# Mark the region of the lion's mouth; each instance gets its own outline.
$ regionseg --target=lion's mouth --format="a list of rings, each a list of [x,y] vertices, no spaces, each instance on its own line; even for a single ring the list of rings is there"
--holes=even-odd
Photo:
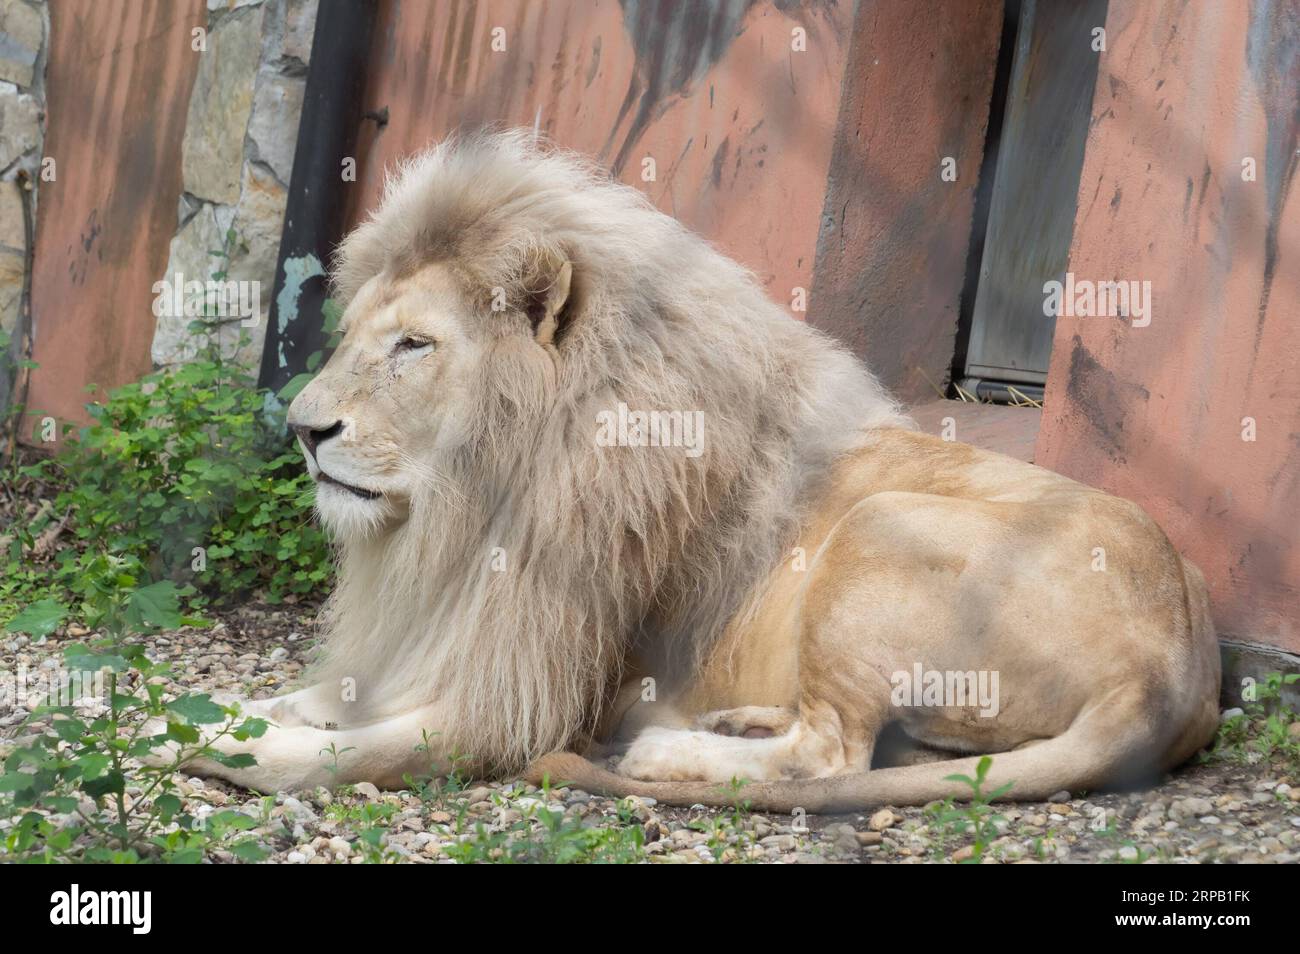
[[[317,477],[318,481],[336,486],[351,493],[360,498],[368,500],[375,500],[382,496],[380,492],[369,490],[352,485],[339,480],[320,470]]]

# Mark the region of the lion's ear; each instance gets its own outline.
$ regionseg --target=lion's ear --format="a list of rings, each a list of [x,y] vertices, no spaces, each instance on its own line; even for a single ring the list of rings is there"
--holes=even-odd
[[[528,283],[526,313],[534,331],[536,341],[543,346],[552,344],[560,327],[570,296],[572,276],[572,265],[568,259],[557,253],[549,252],[539,257]]]

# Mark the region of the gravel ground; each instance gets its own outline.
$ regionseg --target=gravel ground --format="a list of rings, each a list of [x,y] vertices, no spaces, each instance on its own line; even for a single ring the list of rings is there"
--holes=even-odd
[[[950,831],[936,817],[939,808],[885,808],[871,813],[798,819],[746,812],[672,808],[634,799],[625,804],[566,788],[543,792],[519,782],[468,783],[412,792],[380,792],[368,783],[340,789],[258,796],[220,782],[185,777],[179,784],[190,813],[200,816],[222,808],[242,809],[259,821],[253,833],[280,863],[447,862],[454,860],[607,860],[694,863],[713,861],[895,863],[954,862],[972,858],[971,835]],[[985,862],[1201,862],[1283,863],[1300,861],[1300,769],[1258,761],[1214,759],[1182,769],[1151,790],[1073,797],[1063,791],[1046,803],[1001,804]],[[254,697],[273,695],[300,678],[316,632],[314,608],[247,606],[217,616],[213,628],[171,631],[149,639],[157,658],[171,661],[177,690],[237,690]],[[54,664],[65,644],[86,634],[72,626],[35,645],[22,636],[0,636],[0,671]],[[28,731],[23,710],[0,710],[0,754],[11,740]],[[235,860],[219,850],[215,860]]]

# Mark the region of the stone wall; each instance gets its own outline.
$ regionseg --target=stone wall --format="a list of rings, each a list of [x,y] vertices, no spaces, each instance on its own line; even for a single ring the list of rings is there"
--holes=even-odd
[[[23,206],[29,204],[34,214],[37,194],[33,181],[39,176],[44,129],[44,88],[45,40],[48,33],[48,13],[42,0],[0,0],[0,328],[5,334],[0,341],[13,334],[20,313],[28,248],[33,240]]]
[[[259,359],[273,287],[275,268],[315,22],[317,0],[208,0],[207,49],[202,56],[190,101],[182,152],[183,190],[178,203],[178,222],[163,280],[208,281],[215,272],[225,272],[225,281],[257,283],[260,319],[245,330],[251,340],[238,357],[254,368]],[[187,330],[193,318],[168,314],[160,315],[151,351],[155,365],[175,364],[191,357],[202,341]],[[222,340],[233,348],[238,336],[233,328]]]

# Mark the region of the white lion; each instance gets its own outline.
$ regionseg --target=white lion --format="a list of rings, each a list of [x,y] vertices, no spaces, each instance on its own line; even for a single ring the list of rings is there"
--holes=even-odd
[[[846,809],[965,795],[946,775],[974,772],[975,754],[996,753],[990,786],[1013,782],[1012,797],[1035,798],[1147,776],[1185,760],[1215,733],[1219,662],[1203,579],[1138,507],[1010,458],[918,434],[869,373],[834,342],[771,304],[750,274],[627,188],[576,157],[512,132],[446,142],[400,169],[374,215],[343,242],[333,283],[346,308],[341,346],[289,411],[317,486],[317,509],[341,548],[324,657],[311,688],[249,707],[277,724],[264,738],[224,746],[256,756],[255,768],[204,770],[265,791],[364,780],[389,786],[459,753],[483,774],[548,774],[605,793],[646,793],[669,802],[728,802],[718,782],[746,777],[746,797],[762,808]],[[995,675],[996,706],[943,694],[898,694],[897,673]],[[703,423],[690,442],[676,425],[639,430],[656,419]],[[582,754],[622,755],[613,773]],[[618,414],[620,440],[597,438]],[[1095,547],[1105,548],[1106,569],[1093,568]]]

